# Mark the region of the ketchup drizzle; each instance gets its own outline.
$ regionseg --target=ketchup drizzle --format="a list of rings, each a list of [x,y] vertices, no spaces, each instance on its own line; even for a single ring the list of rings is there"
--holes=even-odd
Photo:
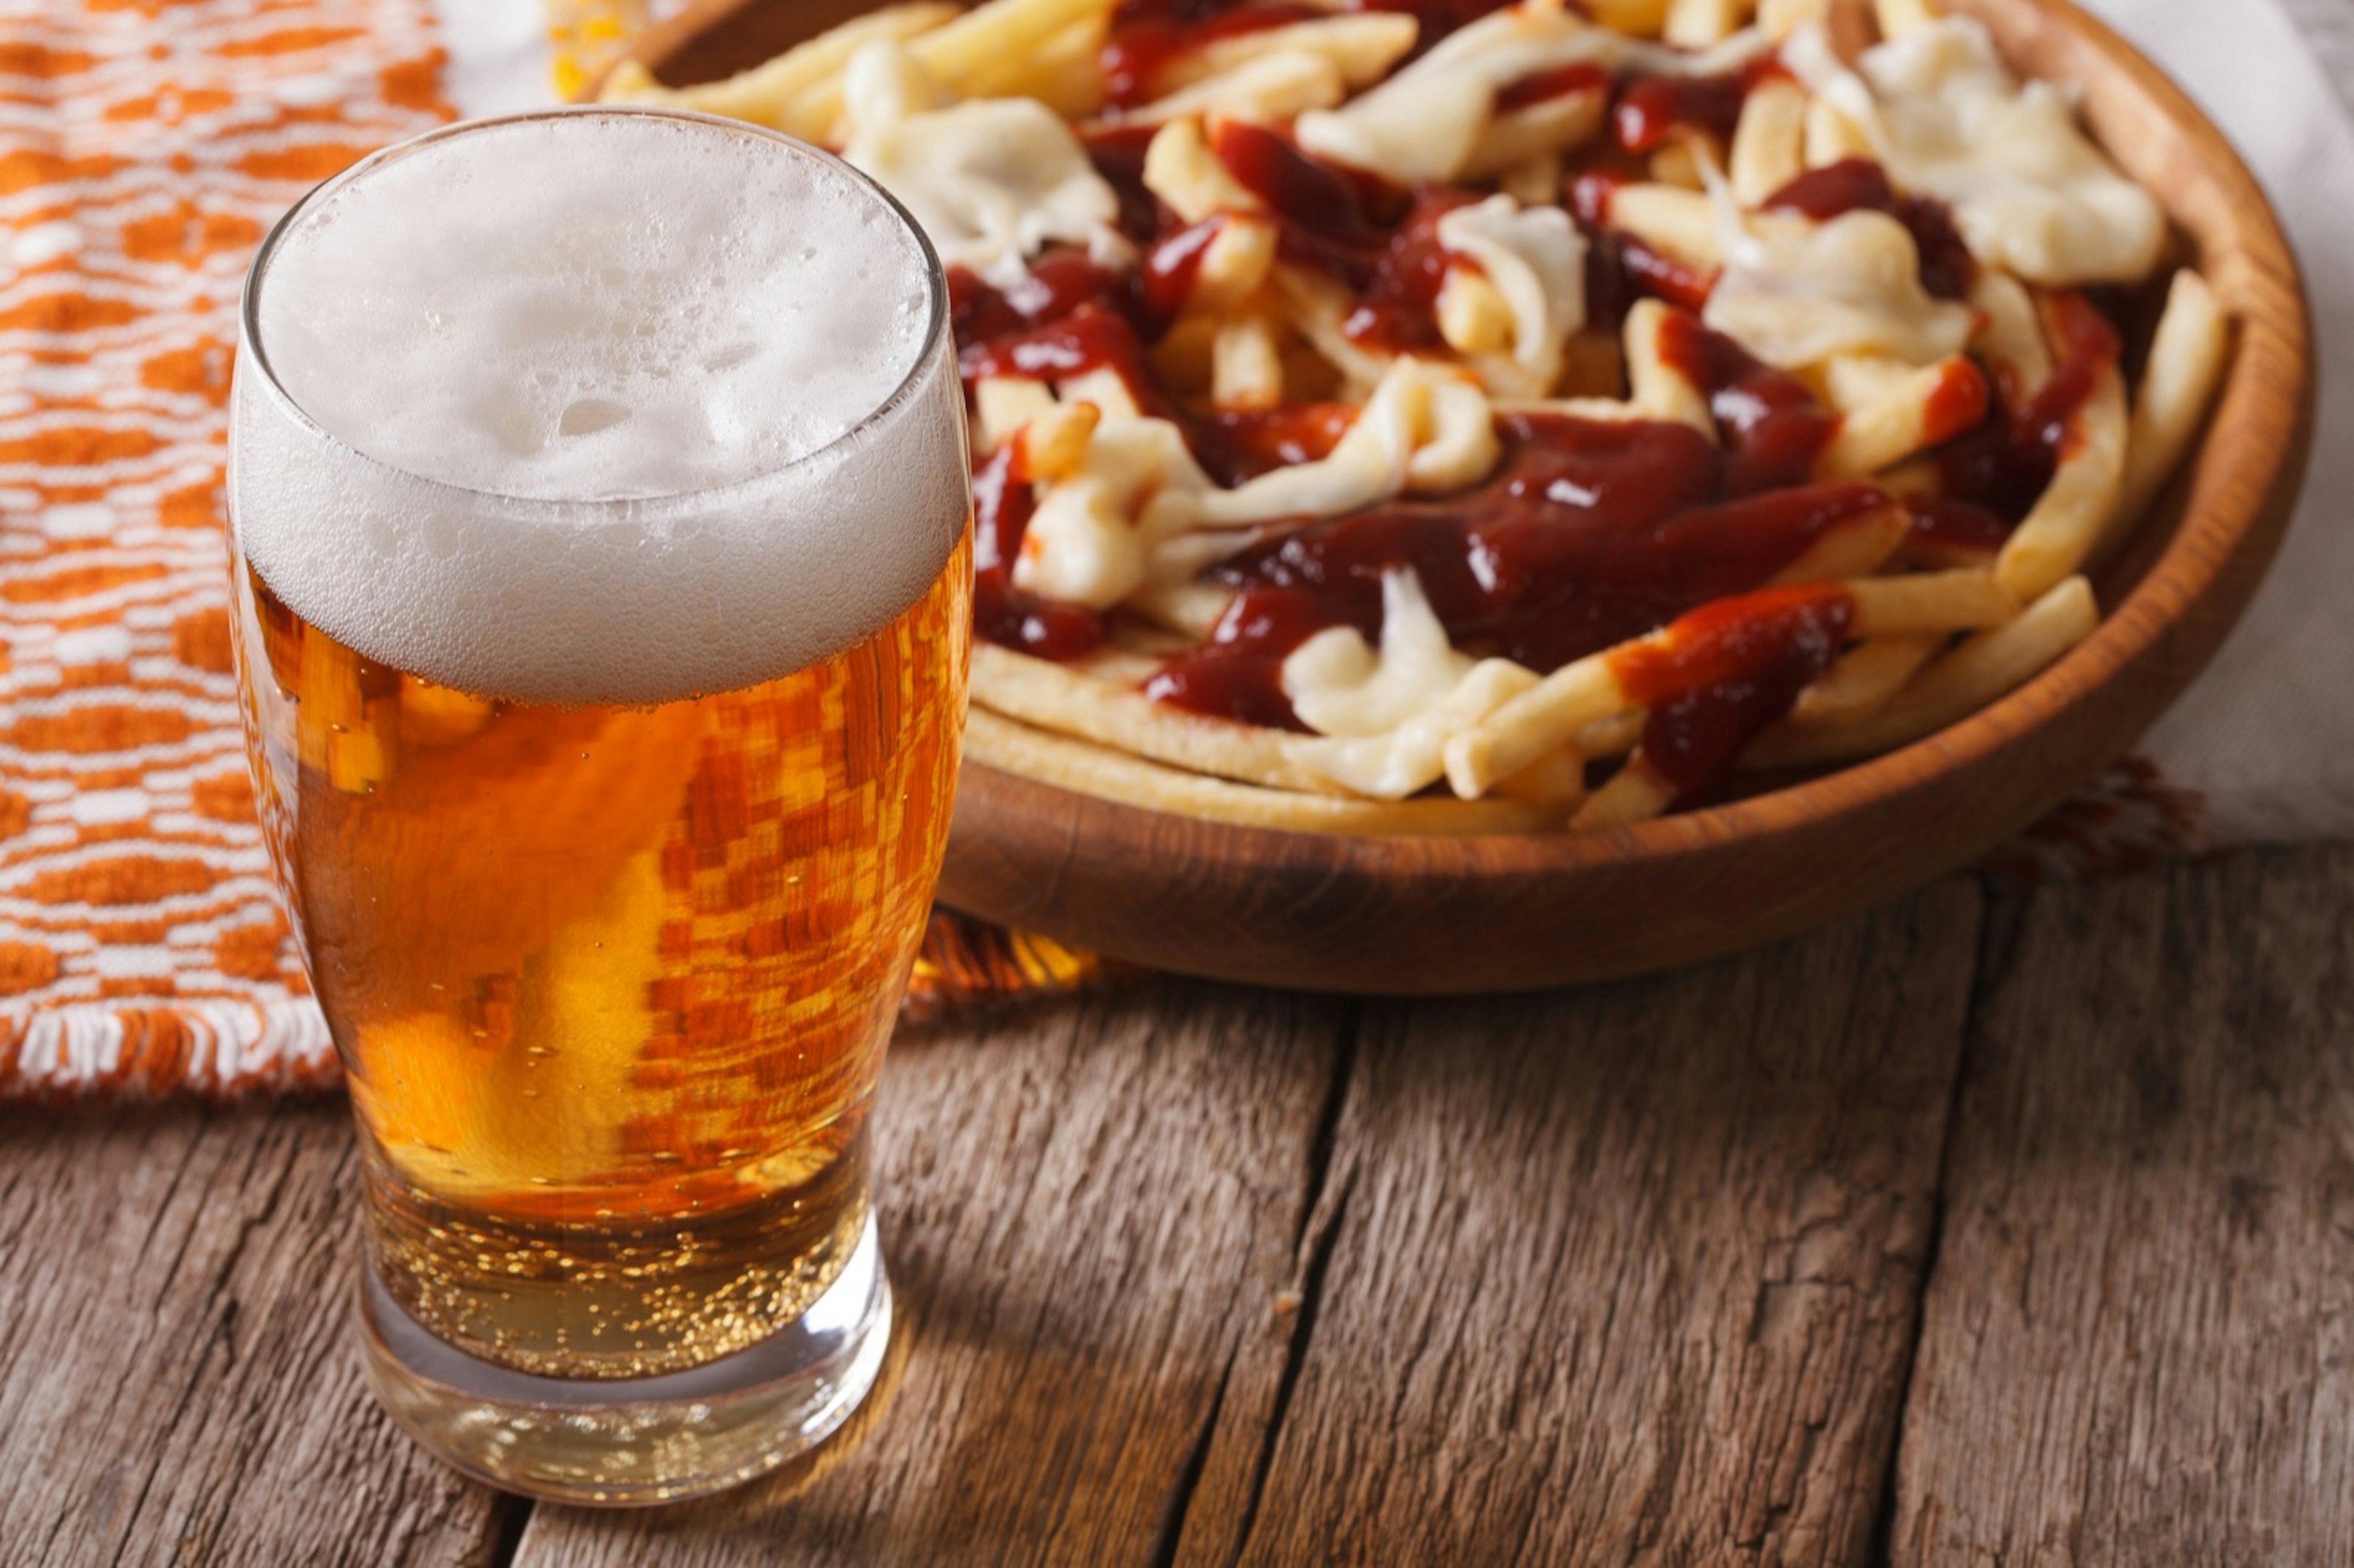
[[[1754,358],[1731,338],[1710,330],[1691,314],[1671,312],[1666,319],[1659,346],[1668,363],[1705,392],[1731,455],[1725,482],[1730,493],[1738,496],[1806,482],[1817,456],[1836,430],[1839,420],[1824,412],[1804,383]]]
[[[1233,0],[1120,0],[1099,57],[1108,105],[1114,109],[1136,108],[1166,95],[1161,77],[1172,61],[1219,40],[1319,18],[1331,14],[1320,6],[1288,0],[1262,0],[1244,5]]]
[[[1104,617],[1087,607],[1048,599],[1014,587],[1012,577],[1035,505],[1034,487],[1020,471],[1016,442],[1009,442],[988,459],[975,473],[975,629],[986,641],[1060,662],[1077,658],[1101,645],[1108,632]]]
[[[2002,408],[1976,430],[1946,445],[1937,456],[1946,496],[2014,524],[2024,520],[2049,487],[2059,462],[2075,438],[2075,417],[2092,395],[2103,372],[2118,363],[2122,344],[2116,331],[2083,293],[2071,291],[2052,295],[2045,304],[2045,326],[2056,351],[2056,367],[2042,387],[2022,402],[2020,387],[2002,386]]]
[[[1696,131],[1727,142],[1734,136],[1748,97],[1761,83],[1790,75],[1776,57],[1768,55],[1734,72],[1711,76],[1661,76],[1634,79],[1625,87],[1612,112],[1612,126],[1618,147],[1630,154],[1644,154],[1656,151],[1680,132]]]

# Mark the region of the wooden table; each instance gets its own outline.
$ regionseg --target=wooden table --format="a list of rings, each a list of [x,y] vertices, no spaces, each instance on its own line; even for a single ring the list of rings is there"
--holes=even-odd
[[[460,1481],[409,1447],[370,1406],[348,1331],[359,1199],[344,1107],[0,1118],[0,1563],[555,1564],[1400,1563],[2354,1563],[2354,850],[2298,849],[2020,895],[1959,881],[1797,943],[1672,978],[1541,998],[1426,1003],[1309,999],[1160,980],[903,1036],[885,1075],[879,1181],[902,1325],[878,1396],[816,1459],[729,1499],[633,1516],[529,1506]]]

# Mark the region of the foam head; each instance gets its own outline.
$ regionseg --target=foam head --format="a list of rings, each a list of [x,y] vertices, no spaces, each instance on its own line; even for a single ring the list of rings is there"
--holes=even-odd
[[[961,404],[945,338],[938,267],[900,211],[862,177],[824,155],[748,127],[671,113],[599,110],[485,122],[429,135],[375,159],[307,200],[265,249],[250,288],[234,440],[232,504],[241,547],[288,606],[361,652],[429,678],[490,694],[548,701],[652,701],[746,684],[810,662],[886,622],[936,577],[966,510]]]

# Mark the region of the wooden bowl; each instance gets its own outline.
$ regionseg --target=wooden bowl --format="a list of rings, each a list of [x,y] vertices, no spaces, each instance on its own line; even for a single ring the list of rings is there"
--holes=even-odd
[[[1873,761],[1739,802],[1618,830],[1460,841],[1342,838],[1241,827],[1161,814],[971,765],[964,769],[940,896],[951,907],[1165,969],[1300,988],[1401,994],[1531,989],[1651,971],[1749,948],[1889,899],[1963,865],[2045,813],[2128,749],[2206,664],[2251,599],[2281,539],[2305,471],[2314,410],[2308,322],[2296,260],[2263,192],[2226,141],[2159,70],[2084,13],[2060,0],[1949,0],[1952,8],[1983,18],[2017,68],[2081,88],[2086,119],[2114,158],[2164,201],[2239,327],[2235,354],[2206,440],[2143,531],[2135,557],[2099,586],[2112,610],[2093,638],[2027,687],[1930,739]],[[737,71],[871,5],[859,0],[716,0],[647,35],[636,55],[663,79],[680,86]]]

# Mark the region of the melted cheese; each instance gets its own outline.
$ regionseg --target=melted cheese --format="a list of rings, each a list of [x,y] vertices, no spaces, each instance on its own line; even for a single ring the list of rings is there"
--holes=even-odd
[[[1300,720],[1324,738],[1299,743],[1291,749],[1297,759],[1348,789],[1373,798],[1402,800],[1434,783],[1442,774],[1445,747],[1451,738],[1537,682],[1534,673],[1501,659],[1478,662],[1453,649],[1414,571],[1403,567],[1384,573],[1384,619],[1378,652],[1352,628],[1331,628],[1308,640],[1283,663],[1282,685]]]
[[[1118,266],[1132,259],[1131,248],[1118,230],[1119,201],[1114,190],[1098,175],[1069,123],[1044,104],[1027,97],[950,101],[937,82],[898,44],[876,41],[854,55],[844,79],[845,160],[875,177],[907,207],[949,267],[966,267],[996,287],[1012,287],[1025,274],[1025,261],[1052,241],[1083,245],[1099,263]]]
[[[1928,23],[1865,53],[1861,78],[1840,68],[1818,31],[1793,41],[1784,58],[1861,130],[1898,185],[1947,202],[1964,239],[1979,260],[2047,287],[2129,281],[2147,276],[2161,260],[2167,236],[2165,214],[2152,195],[2123,177],[2078,126],[2066,94],[2050,83],[2020,81],[2001,60],[1985,26],[1974,19],[1957,17]]]
[[[1278,469],[1231,490],[1220,489],[1203,472],[1175,424],[1108,406],[1077,464],[1066,478],[1043,489],[1013,574],[1017,587],[1074,602],[1107,609],[1144,587],[1182,581],[1251,544],[1266,526],[1339,515],[1412,492],[1443,493],[1475,483],[1489,473],[1500,455],[1490,403],[1478,384],[1458,370],[1410,358],[1394,362],[1348,432],[1323,460]],[[1062,388],[1067,398],[1080,389],[1071,382]]]
[[[1921,284],[1916,242],[1900,221],[1883,213],[1857,210],[1819,226],[1802,217],[1772,215],[1728,223],[1727,261],[1704,311],[1704,322],[1770,365],[1797,371],[1844,355],[1894,357],[1918,366],[1961,354],[1972,336],[1976,315],[1967,305],[1934,299]]]
[[[1441,247],[1477,263],[1513,313],[1512,358],[1532,376],[1537,396],[1550,389],[1561,372],[1564,343],[1585,323],[1585,267],[1587,243],[1566,212],[1555,207],[1524,207],[1509,196],[1500,195],[1444,215],[1437,227]]]
[[[1471,171],[1493,122],[1498,90],[1542,72],[1588,62],[1612,73],[1631,69],[1656,75],[1713,75],[1740,67],[1769,46],[1760,34],[1744,33],[1709,51],[1688,53],[1635,40],[1593,25],[1569,9],[1513,6],[1481,18],[1441,39],[1428,53],[1338,110],[1304,113],[1295,125],[1299,143],[1316,155],[1373,172],[1404,185],[1458,179]]]

